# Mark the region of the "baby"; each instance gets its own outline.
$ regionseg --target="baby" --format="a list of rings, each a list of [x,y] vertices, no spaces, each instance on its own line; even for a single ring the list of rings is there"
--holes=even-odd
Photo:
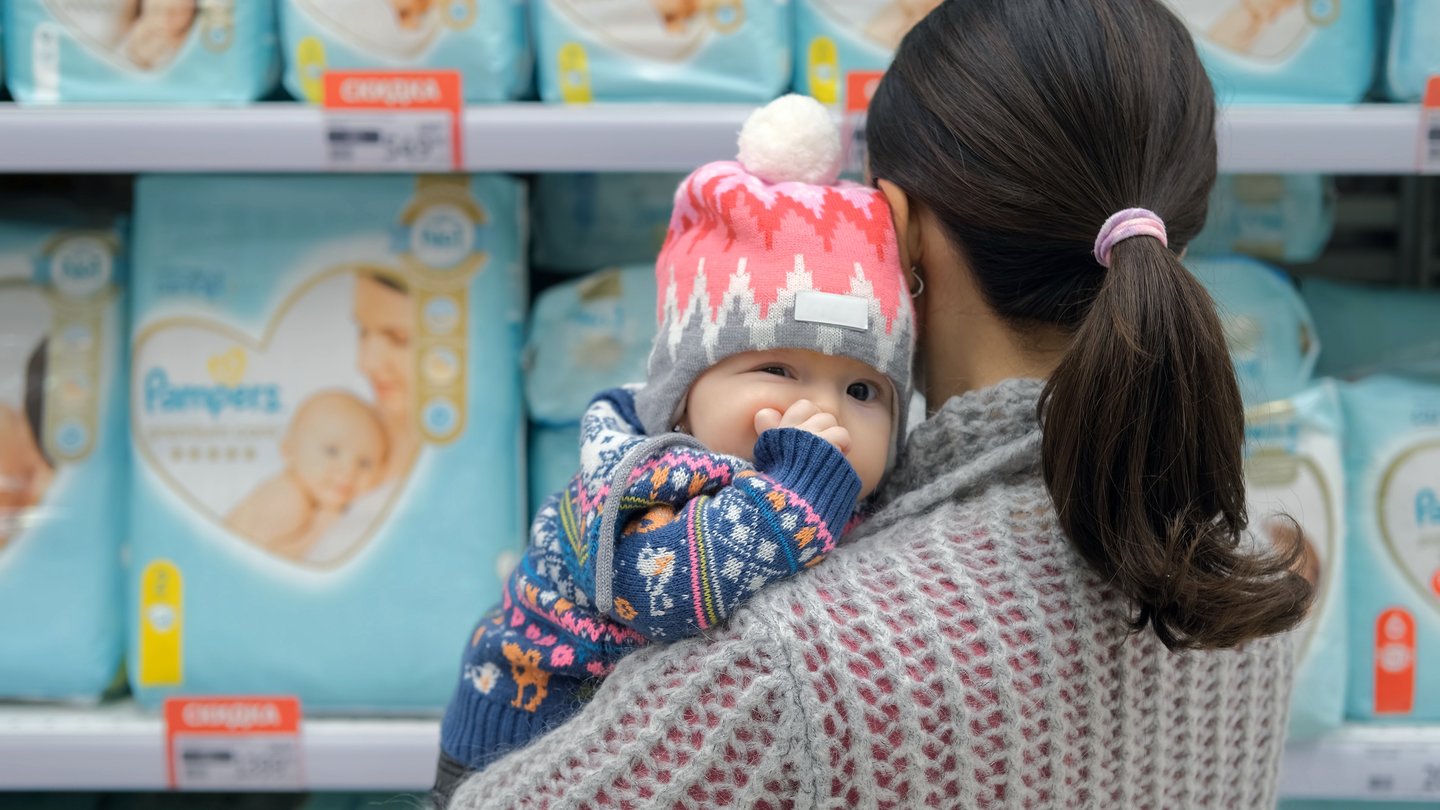
[[[789,95],[752,115],[740,137],[740,160],[704,165],[681,184],[657,267],[660,325],[644,385],[615,389],[596,396],[582,420],[580,473],[538,511],[526,553],[504,587],[502,601],[476,626],[464,653],[459,682],[444,719],[435,797],[442,805],[461,779],[573,716],[623,655],[650,642],[684,639],[721,624],[758,591],[822,562],[879,484],[896,453],[908,405],[914,318],[888,207],[879,191],[836,180],[840,155],[839,135],[825,109],[811,98]]]
[[[390,0],[400,27],[406,30],[416,30],[422,25],[425,15],[429,13],[434,4],[434,0]]]
[[[151,69],[167,63],[182,47],[195,21],[197,11],[196,0],[141,0],[135,20],[125,43],[125,54],[140,68]]]
[[[939,5],[939,0],[892,0],[875,12],[865,26],[865,35],[890,50],[898,48],[899,43],[912,27]]]
[[[1284,14],[1299,5],[1299,0],[1240,0],[1235,5],[1222,15],[1206,33],[1206,37],[1213,43],[1240,54],[1248,55],[1263,33]]]
[[[4,548],[23,528],[29,511],[39,504],[52,483],[55,475],[54,463],[44,447],[43,430],[48,362],[48,340],[42,340],[32,352],[26,364],[23,412],[0,402],[0,549]]]
[[[389,449],[384,428],[372,408],[354,395],[341,391],[328,391],[311,396],[300,405],[289,427],[281,448],[287,469],[251,492],[225,519],[226,527],[278,556],[302,561],[314,542],[340,518],[357,496],[377,486]]]

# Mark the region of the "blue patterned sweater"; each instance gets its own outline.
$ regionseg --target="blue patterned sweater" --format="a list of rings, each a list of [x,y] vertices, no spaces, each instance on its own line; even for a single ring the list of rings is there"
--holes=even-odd
[[[753,466],[737,458],[711,453],[683,433],[646,437],[634,409],[635,386],[603,392],[590,405],[581,424],[581,469],[566,489],[548,498],[533,522],[526,553],[506,583],[501,604],[480,619],[466,647],[459,681],[442,723],[442,751],[468,769],[479,769],[573,715],[622,656],[651,641],[670,641],[695,635],[726,620],[741,603],[769,584],[784,580],[821,561],[855,515],[861,483],[844,455],[815,435],[794,429],[767,430],[755,444]]]

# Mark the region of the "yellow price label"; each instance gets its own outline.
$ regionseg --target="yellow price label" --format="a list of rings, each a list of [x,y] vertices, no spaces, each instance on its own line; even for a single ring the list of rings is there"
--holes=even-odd
[[[590,72],[588,64],[588,55],[584,47],[578,43],[570,42],[561,47],[557,55],[557,61],[559,69],[559,81],[562,98],[566,103],[590,103],[593,99]]]
[[[840,72],[838,48],[835,42],[828,37],[820,36],[812,40],[808,49],[807,75],[810,95],[826,106],[835,106],[840,101]]]

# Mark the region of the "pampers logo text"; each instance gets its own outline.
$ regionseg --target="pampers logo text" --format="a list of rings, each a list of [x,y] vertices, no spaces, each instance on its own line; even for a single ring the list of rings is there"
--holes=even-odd
[[[207,363],[207,371],[216,384],[212,385],[186,384],[172,384],[165,369],[153,368],[146,372],[143,387],[146,413],[175,413],[202,409],[217,419],[226,412],[244,412],[275,414],[282,411],[280,386],[275,384],[241,385],[247,363],[244,351],[236,347],[224,353],[211,357]]]

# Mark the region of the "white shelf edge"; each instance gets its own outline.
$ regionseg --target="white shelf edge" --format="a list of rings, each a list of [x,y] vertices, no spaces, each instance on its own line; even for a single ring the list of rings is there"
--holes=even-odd
[[[31,790],[101,791],[166,790],[164,739],[161,718],[127,703],[94,707],[67,707],[0,704],[0,791]],[[1403,769],[1389,798],[1397,800],[1440,800],[1440,781],[1434,793],[1405,792],[1404,787],[1423,784],[1426,766],[1440,780],[1440,725],[1432,726],[1348,726],[1312,742],[1290,744],[1283,758],[1280,793],[1285,798],[1378,799],[1371,777],[1391,769]],[[439,740],[439,721],[432,718],[316,718],[305,719],[302,728],[306,790],[418,792],[428,790],[433,780]]]
[[[95,708],[9,705],[0,706],[0,791],[123,791],[168,789],[162,719],[127,703]],[[439,720],[414,718],[305,718],[301,733],[307,791],[424,791],[432,785],[439,748]]]
[[[1285,798],[1312,799],[1434,802],[1440,807],[1440,726],[1369,726],[1351,725],[1308,742],[1294,742],[1288,745],[1282,763],[1280,793]]]
[[[327,172],[324,112],[302,104],[285,102],[236,107],[140,107],[108,105],[38,107],[0,104],[0,173],[261,172]],[[605,104],[570,106],[517,103],[466,108],[464,144],[467,171],[687,171],[704,162],[733,156],[736,134],[752,106],[704,104]],[[1218,129],[1221,171],[1357,174],[1414,174],[1418,157],[1421,109],[1412,105],[1232,106],[1222,110]]]

